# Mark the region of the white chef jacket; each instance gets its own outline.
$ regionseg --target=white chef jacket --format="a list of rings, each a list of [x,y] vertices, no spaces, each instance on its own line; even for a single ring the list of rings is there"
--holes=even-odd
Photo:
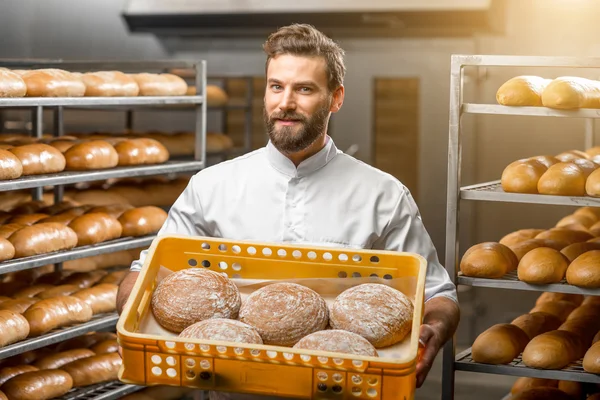
[[[425,301],[441,295],[457,302],[456,288],[440,263],[434,246],[424,226],[415,202],[408,189],[391,175],[366,164],[338,150],[331,138],[327,137],[327,145],[317,153],[296,166],[269,142],[266,147],[204,169],[193,176],[188,185],[170,209],[168,217],[157,235],[173,234],[218,237],[230,239],[367,249],[378,249],[418,253],[428,260],[425,293]],[[133,271],[140,271],[146,254],[145,249],[131,267]]]

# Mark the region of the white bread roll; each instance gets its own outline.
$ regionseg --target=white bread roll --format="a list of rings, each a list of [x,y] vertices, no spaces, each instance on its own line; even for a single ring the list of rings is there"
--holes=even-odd
[[[478,336],[474,342],[472,348],[472,359],[476,362],[488,364],[504,364],[512,362],[523,350],[529,341],[529,338],[525,332],[517,326],[510,324],[496,324],[489,328]]]
[[[237,286],[224,275],[210,270],[197,268],[189,268],[172,273],[161,281],[157,286],[152,296],[151,308],[156,321],[164,328],[180,334],[184,329],[197,322],[211,318],[237,318],[241,304],[241,297]]]
[[[492,242],[485,242],[473,246],[466,251],[461,260],[460,267],[461,272],[466,276],[485,278],[499,278],[517,268],[518,260],[516,256],[508,247],[498,243]]]
[[[500,239],[499,243],[506,246],[510,247],[524,241],[535,238],[536,236],[545,231],[545,229],[521,229],[514,232],[509,233]]]
[[[545,292],[540,295],[536,301],[536,305],[546,302],[567,301],[572,303],[577,306],[581,305],[584,300],[584,296],[579,294],[560,293],[552,292]]]
[[[293,346],[292,348],[352,354],[375,357],[379,357],[375,348],[368,340],[357,334],[348,331],[331,329],[316,332],[306,336]]]
[[[541,106],[542,102],[541,97],[542,93],[551,80],[536,76],[523,75],[521,76],[517,76],[510,79],[500,86],[496,94],[496,99],[499,104],[509,106]]]
[[[574,224],[580,224],[586,227],[586,228],[590,228],[592,225],[598,221],[598,219],[591,216],[587,214],[575,214],[575,213],[566,216],[559,220],[555,226],[560,227],[566,226]]]
[[[532,339],[540,334],[557,329],[561,326],[561,321],[556,316],[541,312],[531,312],[533,313],[524,314],[514,319],[511,324],[521,328],[527,335],[531,339]]]
[[[596,108],[600,108],[600,82],[580,77],[563,76],[555,79],[547,85],[542,94],[542,104],[546,107],[561,109]]]
[[[517,271],[519,280],[532,284],[542,284],[559,283],[564,277],[569,264],[567,258],[561,253],[555,249],[544,247],[540,247],[530,251],[523,257],[519,263]]]
[[[509,164],[503,171],[501,178],[501,186],[505,192],[538,194],[538,183],[543,174],[547,171],[547,167],[539,161],[531,159],[521,159]]]
[[[570,244],[587,241],[593,238],[592,234],[588,232],[568,229],[564,228],[553,228],[545,231],[539,234],[534,238],[539,239],[548,239],[554,241],[567,243],[567,245]]]
[[[550,167],[540,178],[538,184],[538,193],[548,195],[575,196],[584,196],[585,192],[586,176],[582,168],[575,164],[570,162],[561,162]]]
[[[538,335],[530,341],[525,348],[522,354],[523,363],[529,367],[543,369],[561,369],[565,367],[582,356],[582,345],[578,336],[574,333],[562,330],[555,330]]]
[[[566,272],[566,279],[569,284],[580,287],[589,288],[600,288],[600,246],[599,249],[589,251],[582,254],[572,261]]]
[[[41,69],[25,72],[22,77],[27,87],[27,97],[80,97],[84,95],[86,90],[85,85],[80,78],[70,72],[58,69]]]
[[[86,87],[85,96],[102,97],[133,96],[137,96],[139,92],[139,88],[137,83],[131,76],[119,71],[98,71],[96,72],[84,73],[81,78]]]
[[[270,284],[259,289],[250,294],[242,305],[239,315],[240,321],[254,327],[259,333],[265,344],[281,346],[292,346],[305,336],[314,332],[325,329],[329,319],[329,312],[325,300],[315,291],[307,287],[292,283],[283,282]]]
[[[24,97],[27,91],[27,87],[21,76],[18,74],[5,68],[0,68],[0,97],[6,98],[19,97]]]
[[[538,248],[542,247],[551,248],[560,251],[565,247],[564,243],[556,242],[551,240],[545,239],[531,239],[525,241],[509,247],[513,252],[516,256],[519,262],[520,262],[523,257],[532,250]]]
[[[102,169],[112,168],[117,166],[119,161],[119,155],[112,145],[105,141],[95,140],[73,145],[63,153],[66,160],[66,170],[79,170]]]
[[[221,318],[209,318],[195,323],[185,328],[178,336],[182,338],[194,338],[208,340],[229,342],[246,343],[263,344],[262,338],[255,328],[242,322],[236,320]]]
[[[14,154],[21,162],[23,170],[22,175],[34,175],[55,173],[64,171],[66,161],[62,153],[53,147],[45,144],[31,144],[11,148],[8,151]]]
[[[548,301],[538,304],[536,304],[534,308],[530,310],[530,313],[538,312],[542,312],[550,314],[555,316],[562,322],[564,322],[572,311],[576,309],[577,305],[570,301],[564,300],[551,301],[553,302]]]

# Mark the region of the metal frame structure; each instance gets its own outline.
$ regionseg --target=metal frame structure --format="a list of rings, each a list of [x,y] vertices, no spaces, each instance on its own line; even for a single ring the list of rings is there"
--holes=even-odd
[[[520,281],[510,274],[499,279],[484,279],[465,277],[458,274],[459,258],[459,230],[460,204],[462,200],[477,201],[492,201],[577,206],[600,206],[600,199],[589,197],[571,197],[528,194],[504,193],[498,180],[461,188],[461,117],[465,114],[483,114],[570,118],[586,118],[585,131],[585,148],[592,147],[594,143],[593,132],[594,120],[600,117],[600,109],[558,110],[542,107],[510,107],[493,104],[477,104],[463,103],[464,67],[535,67],[600,68],[600,58],[512,56],[464,55],[453,55],[451,59],[449,131],[447,190],[446,242],[445,265],[453,283],[471,286],[520,290],[529,290],[600,295],[600,289],[583,289],[563,283],[548,285],[530,285]],[[465,371],[496,374],[570,380],[600,383],[600,376],[587,373],[576,363],[562,370],[538,370],[525,367],[516,359],[511,364],[501,365],[489,365],[472,362],[470,348],[456,356],[454,337],[443,348],[442,399],[447,400],[454,398],[455,371]]]
[[[0,109],[12,108],[31,109],[31,136],[41,138],[43,133],[43,109],[51,109],[54,115],[53,135],[60,138],[64,133],[63,113],[65,109],[89,109],[100,110],[111,109],[124,110],[161,108],[176,110],[187,104],[195,114],[195,144],[193,160],[173,160],[163,164],[124,167],[95,171],[67,171],[50,175],[28,176],[13,180],[0,181],[0,192],[23,189],[32,189],[32,199],[41,200],[44,186],[54,186],[54,201],[59,203],[63,199],[64,185],[123,177],[136,177],[183,172],[196,172],[206,167],[206,120],[207,106],[203,95],[190,96],[84,97],[62,98],[0,98]],[[57,68],[75,72],[106,70],[118,70],[124,72],[166,72],[175,68],[186,68],[192,71],[196,86],[201,94],[206,93],[206,61],[121,61],[115,62],[40,60],[0,60],[0,67],[19,69]],[[54,264],[59,268],[64,261],[141,247],[150,245],[155,235],[135,238],[123,238],[90,246],[77,247],[68,251],[62,251],[31,257],[15,259],[0,263],[0,274]],[[8,357],[56,343],[93,331],[114,328],[118,319],[117,315],[113,313],[95,316],[91,321],[55,330],[39,337],[18,342],[0,349],[0,360]],[[63,399],[117,399],[142,387],[113,382],[72,390]]]

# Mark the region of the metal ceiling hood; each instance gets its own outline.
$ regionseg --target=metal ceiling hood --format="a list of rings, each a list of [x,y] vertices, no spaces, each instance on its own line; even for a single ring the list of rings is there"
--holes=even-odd
[[[153,33],[159,36],[224,37],[241,37],[264,36],[280,27],[293,23],[310,23],[332,37],[459,37],[470,36],[476,33],[497,33],[503,30],[505,0],[297,0],[293,1],[277,0],[129,0],[123,16],[131,32]]]

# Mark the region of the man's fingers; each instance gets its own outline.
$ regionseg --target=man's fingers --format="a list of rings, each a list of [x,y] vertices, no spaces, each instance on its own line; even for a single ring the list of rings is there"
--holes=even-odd
[[[439,350],[439,346],[431,339],[435,337],[435,331],[430,325],[425,324],[420,326],[420,333],[419,338],[420,346],[424,347],[420,358],[417,363],[416,372],[417,388],[421,387],[428,373]]]

